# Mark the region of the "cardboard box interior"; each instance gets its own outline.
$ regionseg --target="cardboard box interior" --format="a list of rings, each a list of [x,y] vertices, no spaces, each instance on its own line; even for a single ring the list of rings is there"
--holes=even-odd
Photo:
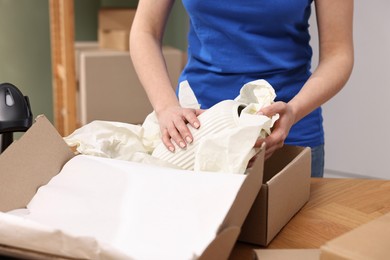
[[[39,187],[46,184],[52,177],[59,173],[64,164],[74,156],[72,152],[52,125],[44,116],[39,116],[33,125],[19,140],[15,142],[4,152],[0,156],[0,210],[5,212],[13,209],[25,207],[34,195]],[[227,259],[234,245],[239,233],[241,227],[258,193],[261,186],[263,176],[264,154],[263,148],[253,167],[248,173],[238,193],[234,202],[220,227],[215,239],[210,244],[200,257],[200,259]],[[18,245],[3,245],[0,246],[0,255],[11,256],[15,256],[32,259],[36,256],[40,259],[50,259],[52,256],[43,252],[35,252],[31,248],[27,250],[22,248],[18,248]],[[70,259],[60,254],[55,259]]]

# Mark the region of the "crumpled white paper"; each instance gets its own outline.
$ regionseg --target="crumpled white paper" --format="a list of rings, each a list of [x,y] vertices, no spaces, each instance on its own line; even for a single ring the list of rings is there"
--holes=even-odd
[[[263,138],[270,134],[272,126],[279,116],[275,114],[272,118],[256,114],[258,110],[273,103],[276,96],[273,87],[265,80],[256,80],[246,84],[241,88],[240,93],[231,103],[245,106],[236,122],[216,133],[204,131],[200,139],[194,138],[193,143],[188,145],[187,149],[176,148],[173,154],[162,144],[159,126],[155,111],[148,115],[142,125],[136,125],[118,122],[100,121],[94,121],[78,129],[64,139],[69,146],[77,146],[77,151],[82,154],[133,161],[189,170],[234,173],[244,173],[249,161],[255,154],[254,144],[259,137]],[[179,86],[179,100],[182,107],[198,109],[200,106],[188,82],[184,81]],[[197,131],[201,130],[202,126],[212,128],[212,122],[202,122],[202,118],[210,117],[222,104],[218,103],[200,115],[201,128],[197,130],[189,127],[195,137]],[[192,161],[184,167],[176,161],[180,158]],[[157,147],[158,153],[154,152]]]

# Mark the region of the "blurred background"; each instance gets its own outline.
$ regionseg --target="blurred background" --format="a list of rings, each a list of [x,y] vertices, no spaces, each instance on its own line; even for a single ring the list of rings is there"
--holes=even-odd
[[[0,0],[0,82],[9,82],[17,86],[25,95],[29,96],[34,115],[43,114],[53,121],[52,78],[50,48],[49,7],[48,0]],[[75,32],[75,41],[97,41],[98,23],[98,10],[101,8],[136,8],[138,1],[134,0],[74,0]],[[169,21],[164,41],[164,43],[183,50],[186,48],[186,41],[187,19],[180,1],[176,1],[172,14]]]
[[[386,0],[375,0],[373,1],[355,1],[354,31],[355,51],[355,64],[352,76],[345,88],[333,99],[323,106],[326,144],[325,177],[349,177],[390,179],[390,133],[389,99],[390,95],[390,33],[387,16],[390,10],[390,2]],[[0,82],[9,82],[17,86],[29,98],[34,116],[44,114],[53,122],[53,90],[50,45],[50,24],[48,0],[0,0]],[[75,42],[96,42],[98,38],[98,13],[100,8],[136,8],[138,1],[128,0],[74,0]],[[185,52],[188,20],[180,1],[176,1],[172,14],[168,23],[164,44]],[[311,23],[313,55],[313,68],[318,61],[318,41],[314,8]]]

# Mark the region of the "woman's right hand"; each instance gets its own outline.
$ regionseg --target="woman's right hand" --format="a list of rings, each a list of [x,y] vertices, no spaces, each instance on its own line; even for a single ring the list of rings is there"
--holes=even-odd
[[[188,123],[196,129],[200,127],[200,122],[197,117],[199,115],[204,111],[200,109],[183,108],[179,106],[171,106],[164,109],[157,111],[156,112],[159,123],[162,136],[162,140],[165,146],[173,153],[175,149],[173,142],[175,142],[180,148],[184,149],[189,144],[193,142],[193,137],[187,125]]]

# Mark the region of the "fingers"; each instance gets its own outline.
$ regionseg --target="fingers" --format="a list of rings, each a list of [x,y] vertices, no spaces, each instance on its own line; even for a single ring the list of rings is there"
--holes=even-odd
[[[255,160],[256,162],[257,156],[256,154],[255,156],[254,156],[250,159],[248,163],[247,168],[249,168],[253,167]]]
[[[162,140],[164,144],[167,148],[169,150],[172,152],[176,151],[175,150],[175,148],[172,142],[171,141],[170,135],[168,131],[168,129],[164,129],[162,132]]]
[[[187,145],[193,142],[193,137],[187,123],[196,129],[200,127],[200,122],[197,117],[198,114],[201,113],[201,110],[187,109],[180,108],[180,110],[170,114],[168,117],[168,113],[164,121],[164,118],[160,118],[163,124],[160,124],[162,136],[162,140],[165,145],[171,152],[175,151],[175,144],[179,147],[183,149],[187,147]]]
[[[197,116],[203,112],[203,110],[186,110],[183,114],[186,121],[193,127],[197,129],[200,127],[200,122]]]
[[[295,121],[295,116],[293,112],[292,107],[287,103],[279,101],[261,109],[259,113],[270,117],[276,114],[279,114],[279,119],[275,123],[272,128],[272,133],[264,139],[256,141],[255,147],[261,145],[264,141],[266,144],[265,158],[267,159],[272,156],[273,153],[278,149],[282,148],[289,132],[291,128]]]
[[[191,143],[193,141],[192,136],[187,126],[183,120],[177,120],[173,122],[168,126],[168,127],[163,130],[162,137],[162,141],[171,152],[175,152],[175,147],[173,143],[173,142],[177,144],[180,148],[184,149],[187,145],[187,143]]]
[[[280,113],[285,110],[285,106],[287,105],[283,102],[276,102],[272,104],[261,109],[258,113],[266,116],[270,117],[278,113]]]
[[[274,152],[278,149],[282,148],[284,146],[284,142],[285,138],[281,133],[275,132],[274,133],[267,137],[264,141],[266,144],[265,159],[267,159],[271,157]]]
[[[286,137],[286,136],[283,131],[281,131],[277,128],[273,131],[271,135],[267,136],[266,138],[262,138],[257,140],[254,146],[256,148],[260,148],[264,142],[266,145],[265,156],[265,160],[271,157],[274,152],[278,149],[282,148],[284,145],[284,141]]]

